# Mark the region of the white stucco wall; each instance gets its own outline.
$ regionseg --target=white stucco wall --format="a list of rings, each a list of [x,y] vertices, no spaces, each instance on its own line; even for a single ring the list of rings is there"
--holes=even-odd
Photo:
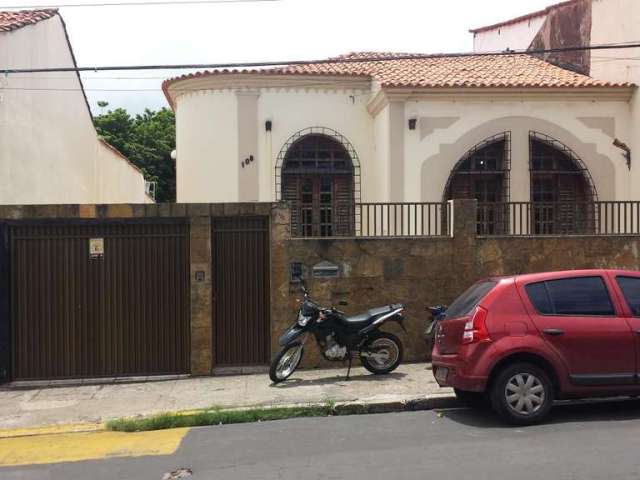
[[[357,154],[360,165],[362,190],[361,195],[363,202],[377,195],[371,187],[376,184],[376,169],[371,167],[374,156],[373,122],[365,107],[369,97],[361,92],[329,91],[299,91],[268,91],[261,93],[259,101],[259,135],[267,135],[264,129],[264,121],[270,119],[273,123],[271,138],[272,151],[264,151],[262,157],[271,159],[269,167],[269,186],[261,185],[260,197],[262,201],[273,199],[275,192],[275,170],[276,158],[289,138],[298,132],[310,127],[326,127],[336,131],[345,137],[353,146]]]
[[[374,161],[374,123],[366,108],[367,96],[358,91],[301,89],[257,88],[257,150],[254,154],[256,165],[252,164],[246,168],[259,168],[258,196],[259,201],[275,201],[275,171],[278,154],[290,137],[300,131],[312,127],[325,127],[335,130],[348,139],[356,151],[361,167],[362,200],[375,200],[378,170],[370,167]],[[229,90],[205,90],[180,94],[176,102],[177,134],[177,197],[179,202],[218,202],[239,201],[239,185],[245,172],[238,168],[241,161],[238,150],[238,102],[236,92]],[[267,120],[272,121],[272,132],[267,132],[264,125]]]
[[[291,135],[310,127],[323,126],[336,130],[349,140],[358,154],[361,167],[362,202],[387,202],[395,198],[405,202],[441,201],[450,174],[456,163],[468,150],[489,137],[508,131],[511,135],[510,201],[530,201],[529,150],[529,132],[533,131],[550,136],[573,150],[589,169],[599,200],[633,199],[635,195],[624,157],[612,144],[614,137],[626,138],[630,136],[631,108],[626,98],[586,97],[569,92],[543,95],[509,94],[464,95],[410,100],[392,116],[390,103],[372,114],[366,108],[371,96],[337,91],[261,89],[258,96],[256,166],[259,170],[257,198],[261,201],[275,201],[275,168],[278,154]],[[239,185],[245,172],[238,166],[237,93],[227,90],[183,94],[177,99],[178,171],[178,200],[182,202],[218,202],[239,201]],[[409,131],[408,118],[418,118],[418,128]],[[403,186],[401,195],[392,191],[395,182]],[[272,132],[266,132],[264,124],[269,119],[272,123]],[[404,111],[404,118],[397,116],[398,111]],[[397,169],[403,176],[398,183]]]
[[[105,150],[98,140],[76,73],[11,74],[0,79],[0,204],[115,203],[141,203],[150,201],[144,193],[144,180],[140,172],[130,165],[123,165],[123,160]],[[60,17],[56,17],[10,32],[0,33],[0,65],[7,68],[26,68],[74,66]],[[117,171],[117,178],[111,175]]]
[[[640,3],[636,0],[592,0],[592,23],[591,40],[592,44],[600,44],[632,42],[640,40]],[[640,55],[640,49],[634,49],[592,51],[591,58],[591,75],[596,78],[619,82],[630,82],[640,86],[640,63],[637,59]],[[631,173],[628,177],[629,187],[633,193],[633,199],[640,199],[640,162],[637,161],[640,150],[640,93],[636,92],[631,103],[631,122],[628,134],[624,136],[620,136],[620,140],[627,144],[632,150],[632,166]]]
[[[98,199],[97,203],[128,203],[127,198],[133,198],[130,203],[152,203],[152,199],[139,193],[145,191],[145,181],[142,172],[138,170],[124,157],[102,142],[98,141],[96,147],[95,193]]]
[[[640,40],[640,3],[636,0],[592,0],[592,21],[591,44],[602,44],[632,42]],[[640,79],[640,63],[636,60],[640,55],[640,49],[633,48],[620,50],[595,50],[591,52],[591,75],[597,78],[621,82],[625,81],[638,83]]]
[[[371,193],[369,197],[372,201],[384,202],[390,200],[390,185],[388,179],[392,161],[390,156],[389,133],[390,124],[389,111],[389,107],[387,106],[375,116],[374,120],[375,150],[373,166],[377,172],[374,177],[377,181],[368,188]]]
[[[441,201],[450,173],[459,159],[470,149],[488,137],[507,131],[511,133],[510,201],[530,201],[529,152],[529,130],[549,135],[571,148],[585,163],[592,176],[600,200],[628,199],[630,195],[628,179],[629,175],[624,159],[612,144],[612,138],[600,129],[587,126],[580,118],[592,118],[614,120],[617,135],[628,135],[630,111],[627,101],[604,101],[600,102],[572,100],[547,101],[535,100],[505,100],[487,98],[483,100],[418,101],[409,103],[408,110],[417,111],[421,122],[427,123],[432,119],[445,118],[458,119],[448,127],[437,129],[423,138],[420,127],[406,136],[405,155],[405,201]],[[609,180],[611,172],[614,178]]]
[[[177,202],[238,202],[238,155],[236,97],[233,91],[209,91],[189,93],[181,96],[176,109],[176,140],[177,162],[176,166]]]
[[[503,51],[507,49],[516,50],[526,50],[530,45],[546,19],[546,16],[540,16],[531,19],[485,31],[474,34],[474,52],[492,52]]]

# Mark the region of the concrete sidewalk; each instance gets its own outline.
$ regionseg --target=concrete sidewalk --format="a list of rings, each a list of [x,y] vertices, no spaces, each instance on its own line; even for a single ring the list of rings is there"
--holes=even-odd
[[[394,373],[384,376],[374,376],[362,368],[353,368],[350,381],[345,380],[346,369],[316,370],[296,372],[289,381],[272,386],[267,374],[236,376],[205,377],[140,383],[31,389],[27,390],[0,390],[0,429],[26,428],[73,423],[95,423],[115,418],[212,407],[243,407],[319,403],[329,400],[337,402],[355,402],[369,404],[412,402],[452,396],[451,390],[439,388],[434,379],[429,364],[403,364]]]

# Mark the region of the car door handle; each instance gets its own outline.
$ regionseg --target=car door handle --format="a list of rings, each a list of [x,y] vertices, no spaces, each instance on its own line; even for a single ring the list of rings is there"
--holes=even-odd
[[[550,336],[559,336],[564,335],[565,332],[562,330],[558,329],[554,329],[550,328],[551,329],[547,329],[543,330],[543,333]]]

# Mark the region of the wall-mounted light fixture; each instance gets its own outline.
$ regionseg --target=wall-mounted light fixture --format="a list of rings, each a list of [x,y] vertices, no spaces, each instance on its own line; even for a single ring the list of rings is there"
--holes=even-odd
[[[272,122],[271,120],[267,120],[265,123],[265,131],[269,132],[272,131]]]
[[[416,128],[417,122],[417,118],[411,118],[408,120],[408,124],[409,130],[415,130]]]
[[[630,171],[631,167],[631,150],[629,146],[628,148],[628,145],[616,138],[613,142],[613,145],[618,148],[622,150],[623,150],[624,154],[623,154],[626,160],[627,166]]]

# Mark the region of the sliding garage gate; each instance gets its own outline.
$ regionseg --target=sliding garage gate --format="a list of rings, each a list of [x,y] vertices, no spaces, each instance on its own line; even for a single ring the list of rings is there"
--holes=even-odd
[[[103,221],[67,224],[22,224],[9,226],[11,341],[11,379],[16,380],[32,380],[189,373],[190,367],[189,303],[189,249],[188,226],[183,221],[111,223]]]

